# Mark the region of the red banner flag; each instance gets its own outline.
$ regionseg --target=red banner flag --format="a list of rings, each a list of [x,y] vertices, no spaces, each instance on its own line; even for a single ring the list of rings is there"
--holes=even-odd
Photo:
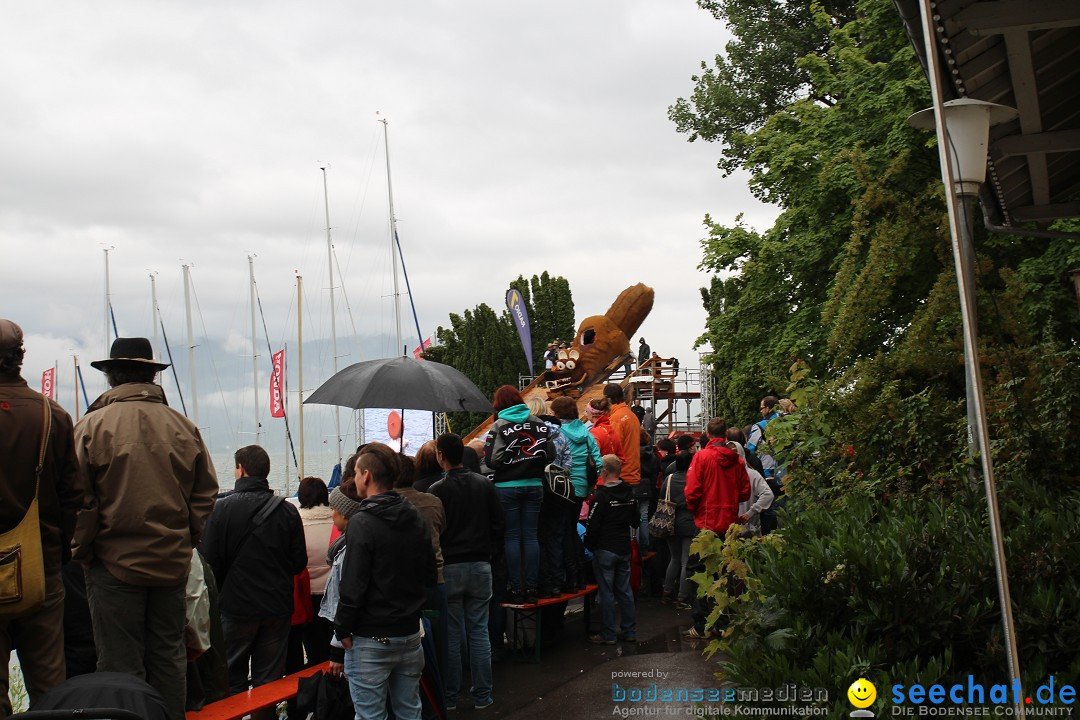
[[[270,397],[269,404],[271,417],[280,418],[284,417],[284,412],[282,386],[283,371],[285,350],[282,350],[272,355],[273,369],[270,381]]]
[[[421,345],[415,348],[412,352],[415,359],[422,359],[421,356],[422,353],[431,347],[432,343],[432,338],[430,337],[423,341]]]
[[[54,373],[55,368],[51,368],[43,372],[41,387],[41,393],[51,400],[55,400]]]

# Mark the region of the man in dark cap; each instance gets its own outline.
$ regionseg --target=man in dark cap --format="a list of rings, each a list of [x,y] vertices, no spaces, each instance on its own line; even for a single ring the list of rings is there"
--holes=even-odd
[[[42,548],[41,564],[45,576],[44,602],[29,614],[9,617],[0,612],[0,715],[9,716],[12,710],[8,696],[8,670],[11,650],[17,650],[30,701],[34,702],[41,694],[66,680],[63,633],[64,599],[61,565],[70,558],[69,548],[77,514],[83,498],[83,486],[73,447],[71,418],[60,406],[30,388],[20,374],[25,353],[22,330],[12,321],[0,318],[0,532],[6,532],[17,526],[31,508],[36,496]],[[44,455],[39,479],[36,472],[42,449]],[[7,555],[11,548],[0,548],[0,555]]]
[[[75,452],[89,484],[73,541],[73,558],[87,565],[86,582],[98,655],[97,671],[125,672],[144,679],[163,694],[171,720],[183,720],[185,707],[185,585],[193,554],[219,489],[209,453],[195,424],[167,406],[163,388],[154,382],[156,374],[169,365],[155,361],[147,338],[116,338],[108,359],[90,363],[106,374],[111,389],[98,398],[75,428]]]

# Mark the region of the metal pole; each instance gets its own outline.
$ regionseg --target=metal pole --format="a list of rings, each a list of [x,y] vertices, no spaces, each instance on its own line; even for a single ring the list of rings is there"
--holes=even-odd
[[[153,347],[154,357],[160,361],[161,358],[159,339],[159,330],[157,318],[157,310],[158,306],[156,290],[156,273],[150,272],[149,274],[151,286],[152,302],[151,315],[152,313],[153,339]]]
[[[110,349],[110,340],[109,336],[111,296],[110,289],[109,252],[110,248],[104,248],[105,271],[104,280],[105,284],[104,289],[104,327],[105,331],[104,335],[105,351],[104,357],[109,357]]]
[[[326,168],[322,167],[324,187],[324,202],[326,222],[327,247],[328,255],[330,302],[331,333],[332,339],[332,364],[334,376],[338,371],[338,356],[336,338],[336,324],[333,250],[328,202],[328,194]],[[336,448],[338,463],[342,462],[340,417],[339,408],[335,405],[334,409]]]
[[[963,193],[959,195],[962,204],[960,221],[958,224],[960,261],[957,272],[964,272],[964,285],[973,293],[976,286],[975,277],[975,255],[973,239],[973,220],[976,207],[977,196],[969,193]],[[965,361],[965,375],[966,409],[968,425],[966,435],[971,458],[979,457],[980,445],[975,429],[979,426],[976,414],[975,389],[976,384],[972,372],[972,364]],[[973,297],[970,306],[970,321],[975,329],[973,335],[977,335],[978,322],[977,303]],[[971,347],[969,334],[964,332],[964,350],[965,358],[975,357],[975,348]],[[978,483],[976,468],[970,467],[970,477],[973,483]]]
[[[921,19],[931,88],[941,168],[944,184],[961,307],[965,345],[965,365],[972,384],[972,401],[975,407],[975,440],[984,451],[980,456],[987,501],[990,527],[1008,671],[1012,681],[1020,683],[1020,670],[1003,540],[1003,533],[994,479],[980,365],[978,357],[977,328],[975,324],[975,293],[970,279],[974,274],[967,266],[968,259],[960,244],[964,232],[956,195],[959,188],[954,178],[953,152],[946,127],[936,39],[933,33],[931,0],[920,0]],[[1018,717],[1024,717],[1024,705],[1017,697],[1013,713]]]
[[[396,218],[394,208],[391,177],[390,157],[388,139],[388,123],[386,119],[380,119],[384,126],[384,140],[387,176],[391,239],[390,237],[392,262],[395,329],[395,347],[402,347],[399,283],[398,272],[398,252],[396,240]]]
[[[79,392],[79,382],[78,378],[79,374],[78,356],[73,354],[74,370],[74,382],[75,404],[75,420],[78,421],[80,417]]]
[[[249,289],[251,317],[250,321],[251,329],[252,356],[254,416],[256,426],[255,437],[255,444],[259,446],[261,435],[261,422],[259,418],[259,393],[257,340],[256,331],[256,311],[255,282],[253,264],[253,256],[249,254]]]
[[[299,400],[298,404],[299,410],[299,441],[300,449],[298,470],[301,478],[305,477],[304,410],[303,385],[303,371],[302,308],[302,276],[297,273],[298,346],[298,368]]]
[[[183,271],[187,337],[188,345],[189,369],[191,390],[192,420],[197,427],[199,422],[197,392],[196,367],[190,296],[190,265],[183,264]]]

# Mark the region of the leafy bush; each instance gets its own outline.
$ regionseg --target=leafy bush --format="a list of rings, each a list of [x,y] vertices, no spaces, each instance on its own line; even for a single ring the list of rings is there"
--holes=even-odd
[[[855,678],[867,677],[881,689],[892,684],[961,682],[970,674],[985,683],[1005,682],[1008,678],[983,484],[970,482],[964,457],[962,408],[927,389],[904,396],[897,381],[878,385],[872,398],[865,387],[816,383],[804,366],[795,367],[792,395],[799,398],[801,411],[768,425],[776,446],[786,448],[788,509],[781,511],[781,532],[762,539],[740,540],[734,528],[726,539],[702,532],[694,548],[706,557],[707,573],[696,578],[719,605],[711,622],[726,608],[731,621],[723,637],[708,648],[727,654],[721,665],[724,678],[742,686],[767,687],[781,681],[826,688],[837,701]],[[991,387],[993,451],[1023,682],[1033,687],[1052,676],[1080,678],[1080,578],[1073,569],[1080,565],[1080,489],[1072,453],[1079,447],[1074,409],[1080,402],[1080,352],[1045,344],[1017,359],[1013,384],[1025,389],[1022,396],[999,384]],[[733,584],[746,592],[733,598],[727,590]],[[841,717],[845,703],[830,703]]]

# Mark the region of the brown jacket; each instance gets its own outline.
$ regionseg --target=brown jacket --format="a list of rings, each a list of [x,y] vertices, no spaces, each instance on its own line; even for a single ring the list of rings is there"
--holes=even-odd
[[[157,384],[130,383],[115,387],[98,398],[75,428],[75,452],[89,482],[75,532],[72,555],[77,561],[100,561],[119,581],[140,586],[170,586],[186,580],[193,546],[197,544],[218,492],[218,484],[210,456],[195,425],[165,404],[164,390]]]
[[[5,532],[15,527],[22,519],[33,500],[35,480],[43,423],[43,396],[29,388],[25,380],[17,375],[0,375],[0,532]],[[74,453],[71,418],[57,403],[50,401],[51,426],[39,491],[39,514],[46,576],[59,575],[61,563],[68,561],[77,513],[82,503],[84,484]]]
[[[443,503],[437,496],[426,492],[421,492],[411,487],[406,488],[395,488],[395,490],[418,510],[427,523],[431,535],[432,547],[435,554],[437,574],[437,582],[441,585],[444,581],[443,573],[444,559],[441,548],[441,535],[446,528],[446,518]]]

